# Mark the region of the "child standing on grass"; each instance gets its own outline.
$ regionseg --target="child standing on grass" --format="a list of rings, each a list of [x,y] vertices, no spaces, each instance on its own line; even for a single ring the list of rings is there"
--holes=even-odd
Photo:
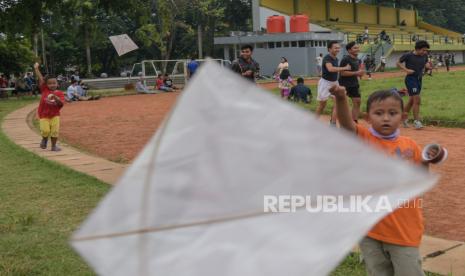
[[[280,75],[279,76],[279,87],[281,90],[281,97],[284,98],[289,98],[291,87],[294,85],[293,80],[290,75],[290,73],[288,69],[283,69]]]
[[[408,206],[403,206],[387,216],[371,229],[365,238],[361,241],[360,246],[365,262],[368,275],[373,276],[377,275],[420,276],[424,275],[421,265],[421,260],[419,248],[424,229],[420,198],[409,201]],[[337,107],[337,117],[342,127],[354,133],[363,140],[376,146],[388,154],[407,160],[419,165],[423,163],[427,167],[427,162],[422,161],[421,150],[415,141],[410,138],[400,135],[399,128],[406,116],[403,112],[403,102],[399,94],[391,90],[385,90],[374,92],[369,98],[367,104],[367,120],[371,125],[369,129],[360,124],[356,124],[353,120],[346,94],[346,89],[341,86],[334,86],[329,90],[335,97]]]
[[[39,86],[41,93],[40,103],[38,109],[38,116],[40,120],[40,129],[42,140],[39,146],[43,149],[47,148],[48,139],[50,136],[52,145],[51,150],[54,151],[59,151],[61,150],[57,145],[60,121],[60,111],[63,106],[64,98],[64,92],[57,90],[58,82],[55,77],[49,76],[43,77],[39,69],[39,64],[35,62],[34,67],[35,73],[39,81]]]

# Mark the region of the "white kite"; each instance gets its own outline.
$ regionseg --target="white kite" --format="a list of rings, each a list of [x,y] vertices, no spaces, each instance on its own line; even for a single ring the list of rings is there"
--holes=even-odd
[[[338,195],[347,199],[350,195],[373,196],[368,206],[373,207],[384,195],[394,207],[432,187],[436,178],[419,169],[381,154],[344,131],[330,128],[317,121],[314,116],[276,97],[212,62],[208,62],[183,92],[162,126],[117,184],[74,235],[71,244],[100,275],[250,276],[325,275],[331,272],[351,249],[377,221],[387,214],[387,209],[380,212],[308,212],[304,207],[290,213],[264,213],[264,195]]]
[[[127,34],[121,34],[123,35],[111,36],[109,37],[119,56],[121,56],[125,54],[134,50],[138,49],[138,47],[131,39]]]

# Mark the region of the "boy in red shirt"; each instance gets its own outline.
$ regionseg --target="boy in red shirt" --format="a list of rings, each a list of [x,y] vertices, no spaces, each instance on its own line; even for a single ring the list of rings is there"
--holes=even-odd
[[[420,198],[415,198],[385,217],[369,231],[366,237],[361,241],[360,246],[365,262],[368,275],[394,275],[423,276],[419,247],[424,230]],[[388,154],[421,165],[428,166],[428,162],[422,160],[421,150],[415,141],[408,137],[400,136],[399,127],[407,115],[403,112],[403,100],[396,91],[384,90],[374,92],[369,98],[367,104],[367,122],[372,126],[368,128],[354,122],[350,111],[345,88],[337,85],[330,88],[330,93],[335,96],[337,107],[337,116],[342,128],[351,131],[364,141],[373,145]],[[428,156],[433,155],[432,151],[428,152]]]
[[[171,92],[174,90],[171,88],[166,86],[164,82],[165,81],[164,76],[163,74],[159,74],[157,80],[156,78],[156,82],[155,89],[158,90],[166,92]]]
[[[39,69],[39,64],[35,62],[34,67],[35,74],[38,78],[41,95],[40,103],[38,109],[38,116],[40,120],[40,129],[42,140],[39,146],[43,149],[47,148],[48,137],[50,136],[52,145],[51,150],[54,151],[60,151],[61,149],[57,146],[57,142],[59,130],[60,118],[60,111],[63,106],[64,98],[64,92],[57,90],[58,84],[56,77],[47,76],[45,80]]]

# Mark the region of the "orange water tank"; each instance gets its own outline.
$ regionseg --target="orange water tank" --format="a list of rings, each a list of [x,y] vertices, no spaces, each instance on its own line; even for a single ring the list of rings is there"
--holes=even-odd
[[[308,32],[310,31],[309,24],[309,18],[307,15],[299,14],[297,15],[295,15],[291,16],[290,21],[290,32],[293,33],[304,32]]]
[[[286,30],[286,21],[284,16],[274,15],[267,18],[267,33],[284,33]]]

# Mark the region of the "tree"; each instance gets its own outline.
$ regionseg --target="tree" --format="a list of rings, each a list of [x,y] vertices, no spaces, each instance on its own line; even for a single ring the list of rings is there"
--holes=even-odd
[[[33,64],[34,58],[34,53],[30,50],[31,46],[29,42],[24,38],[18,40],[14,38],[7,37],[6,39],[0,39],[0,72],[7,73],[18,73],[25,72]]]

